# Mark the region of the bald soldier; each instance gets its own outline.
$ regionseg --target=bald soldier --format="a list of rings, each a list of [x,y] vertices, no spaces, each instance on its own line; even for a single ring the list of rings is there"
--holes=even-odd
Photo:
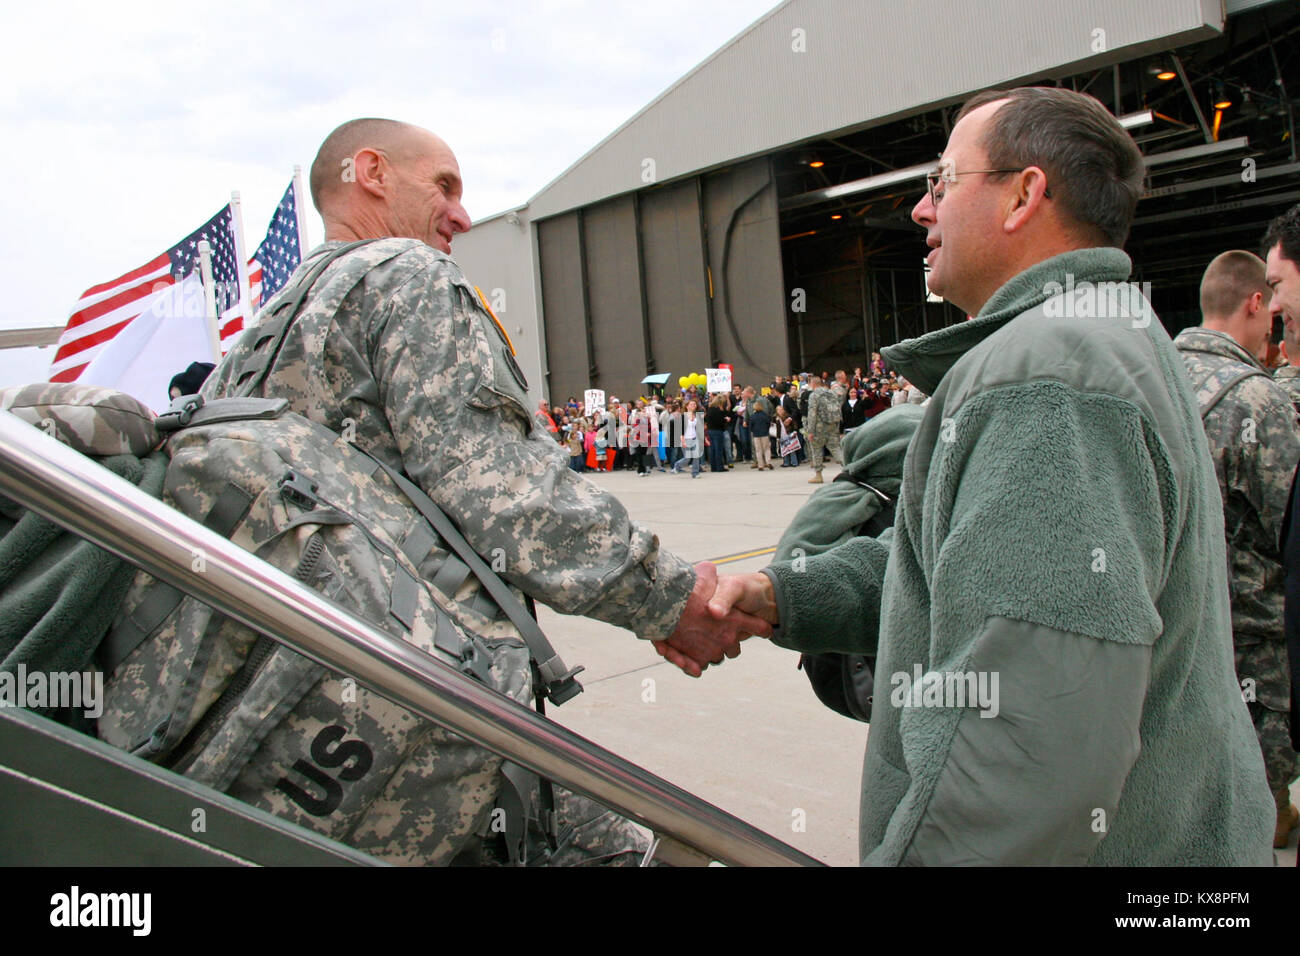
[[[354,432],[357,445],[409,476],[453,519],[471,545],[515,588],[563,613],[582,614],[628,629],[673,651],[673,662],[691,675],[739,651],[739,640],[749,634],[771,634],[766,623],[741,615],[719,623],[705,610],[716,584],[716,569],[706,562],[695,567],[662,548],[652,531],[633,522],[619,501],[571,471],[565,451],[537,424],[510,342],[450,255],[453,238],[469,229],[457,159],[443,140],[426,130],[388,119],[360,119],[343,124],[326,138],[311,168],[310,193],[325,223],[325,244],[312,251],[288,284],[267,305],[268,311],[296,292],[313,266],[353,241],[370,240],[333,260],[314,284],[272,364],[260,394],[288,399],[292,410],[336,432]],[[405,863],[507,862],[489,823],[505,774],[467,779],[437,752],[393,773],[391,785],[344,838],[368,852]],[[627,822],[557,789],[561,827],[549,834],[551,863],[584,862],[595,857],[633,861],[644,840]],[[211,399],[232,393],[242,371],[263,360],[257,335],[245,335],[215,371],[204,392]],[[519,643],[487,638],[513,697],[530,700],[531,676]],[[269,792],[269,809],[319,830],[329,827]],[[526,815],[547,817],[546,792],[532,781],[510,792],[542,803]],[[476,618],[460,608],[456,623],[475,633]]]
[[[1290,395],[1272,380],[1262,364],[1272,331],[1271,298],[1264,261],[1247,251],[1235,250],[1218,255],[1207,267],[1200,288],[1202,327],[1185,329],[1175,339],[1194,387],[1222,495],[1228,560],[1235,666],[1262,748],[1268,780],[1278,810],[1275,846],[1284,848],[1294,822],[1288,789],[1300,768],[1289,738],[1290,683],[1284,631],[1284,569],[1281,562],[1280,537],[1294,473],[1300,457],[1300,433]]]

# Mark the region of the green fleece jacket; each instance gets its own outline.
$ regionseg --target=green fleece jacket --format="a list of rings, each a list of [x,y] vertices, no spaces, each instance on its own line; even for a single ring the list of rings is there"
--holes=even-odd
[[[1221,504],[1199,416],[1179,355],[1144,300],[1130,300],[1126,281],[1132,264],[1119,249],[1090,249],[1063,254],[1037,264],[1004,284],[974,319],[884,350],[889,366],[933,396],[906,456],[903,488],[884,582],[875,700],[863,779],[859,845],[866,864],[1000,864],[1231,865],[1270,863],[1274,812],[1257,743],[1233,671]]]

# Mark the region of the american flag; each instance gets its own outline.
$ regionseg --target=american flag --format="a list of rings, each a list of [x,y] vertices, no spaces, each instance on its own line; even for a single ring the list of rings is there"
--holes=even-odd
[[[298,229],[296,179],[291,181],[268,226],[265,238],[249,262],[249,275],[254,311],[283,287],[302,260],[301,240]]]
[[[199,267],[198,243],[205,238],[211,244],[213,276],[223,341],[243,328],[231,208],[228,204],[200,228],[150,262],[114,280],[87,289],[76,303],[69,321],[59,340],[49,379],[53,382],[73,382],[100,350],[147,307],[150,297],[179,281]]]

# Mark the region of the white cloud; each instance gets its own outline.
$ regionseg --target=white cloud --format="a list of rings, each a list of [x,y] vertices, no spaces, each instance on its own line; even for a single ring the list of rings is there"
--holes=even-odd
[[[138,0],[132,3],[41,3],[5,11],[10,42],[0,73],[0,139],[7,144],[0,161],[0,216],[6,225],[0,244],[9,280],[0,313],[0,327],[62,323],[81,290],[142,264],[199,225],[241,189],[247,246],[255,247],[296,163],[308,168],[322,137],[339,122],[361,115],[391,116],[430,127],[456,150],[466,182],[465,206],[475,219],[522,203],[680,77],[776,4],[774,0],[603,2],[596,0],[328,3],[235,2],[198,8]],[[312,241],[322,239],[322,226],[312,214]]]

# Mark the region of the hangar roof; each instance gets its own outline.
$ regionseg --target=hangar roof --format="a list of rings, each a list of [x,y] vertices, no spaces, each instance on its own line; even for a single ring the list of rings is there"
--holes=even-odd
[[[664,182],[833,132],[851,131],[953,102],[976,90],[1094,68],[1210,37],[1223,29],[1223,0],[1003,0],[979,4],[961,0],[785,0],[673,85],[538,193],[528,204],[530,219],[544,218],[658,182]]]

